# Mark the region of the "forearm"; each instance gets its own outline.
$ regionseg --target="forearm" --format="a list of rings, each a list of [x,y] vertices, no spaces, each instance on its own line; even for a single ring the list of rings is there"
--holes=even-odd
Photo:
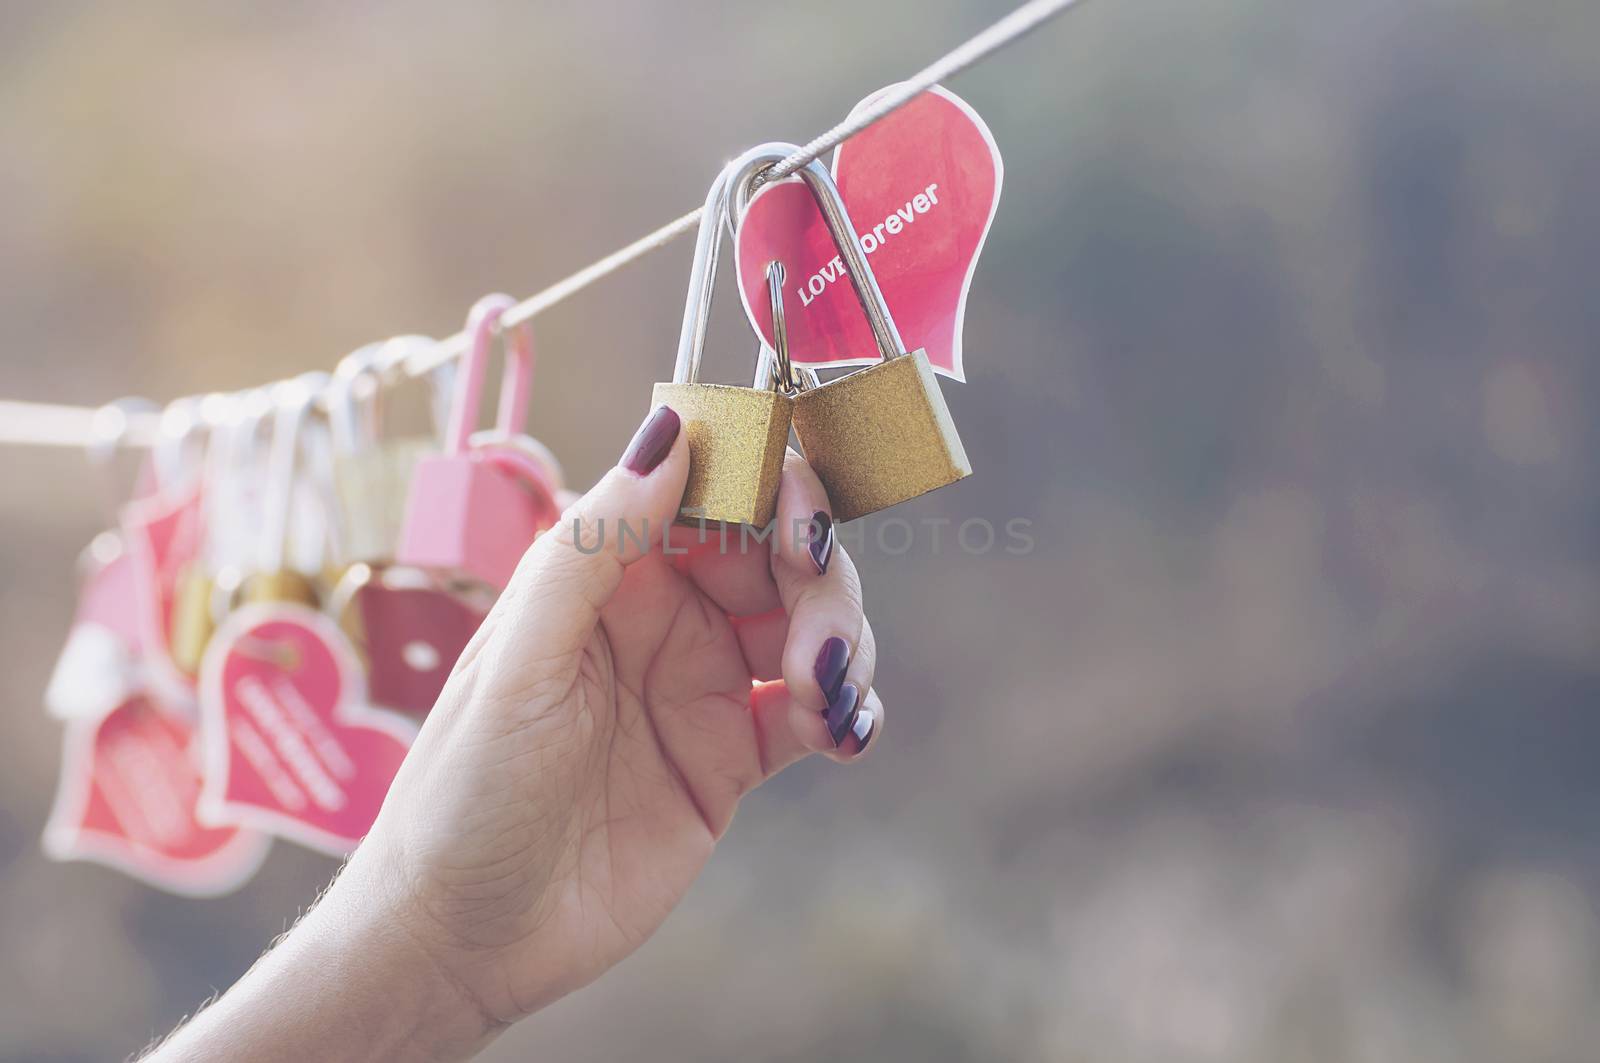
[[[384,891],[369,884],[371,878],[351,867],[287,936],[258,961],[241,980],[145,1058],[156,1063],[226,1059],[246,1063],[332,1059],[390,1061],[467,1059],[486,1044],[496,1031],[459,987],[453,985],[401,926],[389,916]]]

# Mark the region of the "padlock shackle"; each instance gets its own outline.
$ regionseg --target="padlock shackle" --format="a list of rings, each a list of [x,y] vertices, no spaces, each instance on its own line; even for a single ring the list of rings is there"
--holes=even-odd
[[[768,298],[773,318],[774,346],[768,346],[763,338],[759,340],[757,368],[753,386],[759,390],[777,390],[792,396],[821,386],[817,372],[810,367],[793,363],[789,356],[787,327],[781,287],[785,278],[784,268],[781,262],[774,260],[767,265]]]
[[[457,455],[467,453],[477,422],[488,359],[502,315],[517,302],[512,296],[497,293],[482,297],[469,312],[466,329],[471,338],[469,349],[463,356],[445,437],[446,454]],[[523,432],[531,389],[534,354],[531,328],[525,322],[507,331],[505,337],[505,364],[496,429],[500,435],[517,435]]]
[[[262,502],[262,534],[258,542],[256,570],[264,574],[288,569],[288,542],[295,483],[301,456],[306,422],[327,382],[327,374],[310,373],[272,386],[273,412],[272,432]]]
[[[89,463],[96,474],[108,525],[114,528],[119,526],[121,503],[132,494],[119,480],[114,469],[115,460],[129,433],[131,415],[159,415],[160,409],[154,402],[143,398],[130,396],[111,401],[96,410],[91,420],[84,449]]]
[[[381,360],[384,343],[368,343],[340,360],[335,370],[324,401],[333,446],[338,453],[353,454],[376,439],[379,431],[378,393],[382,384]],[[363,386],[368,389],[366,394],[361,393]]]
[[[431,351],[438,347],[438,341],[430,337],[416,334],[402,334],[384,341],[378,361],[378,369],[385,384],[398,384],[408,379],[405,366],[412,356],[423,351]],[[442,438],[448,428],[453,402],[456,363],[455,359],[442,359],[424,374],[430,391],[429,408],[436,434]],[[378,425],[381,433],[381,410]]]
[[[767,345],[764,337],[758,337],[757,369],[753,384],[758,390],[774,389],[792,395],[821,386],[815,369],[793,363],[788,356],[787,331],[782,294],[785,270],[781,262],[774,260],[767,264],[768,298],[773,317],[774,346]],[[749,202],[738,205],[730,195],[726,200],[725,219],[729,237],[735,239]]]
[[[802,179],[810,190],[833,240],[873,334],[881,358],[886,361],[907,352],[842,197],[827,167],[819,160],[813,160],[793,175]],[[725,193],[728,216],[736,232],[749,208],[759,175],[781,160],[801,150],[794,144],[773,142],[752,148],[729,165],[733,173]]]
[[[352,454],[376,443],[383,435],[385,420],[384,388],[400,386],[409,380],[404,365],[413,354],[437,347],[437,340],[421,335],[401,335],[362,346],[339,362],[323,401],[328,417],[330,432],[337,453]],[[455,359],[447,359],[428,371],[425,379],[430,392],[428,407],[435,435],[443,437],[448,428],[454,396]]]
[[[152,448],[152,461],[157,487],[164,491],[174,490],[182,486],[197,471],[198,465],[194,459],[195,445],[201,433],[209,427],[200,412],[202,400],[198,397],[185,397],[173,400],[164,407],[158,420],[157,437]]]
[[[708,191],[699,222],[673,376],[673,383],[698,383],[711,309],[711,299],[720,250],[722,221],[729,178],[734,168],[731,163],[720,172]]]
[[[212,571],[241,567],[249,561],[259,527],[249,520],[241,524],[238,514],[221,511],[237,496],[230,495],[225,485],[228,481],[251,477],[258,471],[254,467],[261,426],[273,413],[272,403],[262,391],[253,390],[232,395],[214,418],[205,458],[203,503],[205,516],[205,560]],[[242,526],[251,528],[252,536],[246,541],[236,534]]]

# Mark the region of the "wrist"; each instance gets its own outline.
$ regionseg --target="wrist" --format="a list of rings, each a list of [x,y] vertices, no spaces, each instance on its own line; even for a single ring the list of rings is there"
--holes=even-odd
[[[364,912],[382,911],[383,933],[394,940],[396,949],[418,957],[411,965],[426,965],[430,977],[482,1031],[483,1042],[574,989],[563,976],[571,969],[560,961],[565,954],[559,941],[537,943],[538,934],[520,933],[508,920],[523,915],[523,908],[499,902],[482,904],[483,890],[474,887],[466,876],[447,884],[417,869],[418,862],[400,854],[390,839],[375,831],[362,845],[335,889],[348,886],[350,892],[339,900],[340,905],[355,904]]]
[[[412,928],[403,907],[405,899],[393,886],[398,876],[383,866],[377,852],[358,853],[286,943],[295,953],[296,967],[317,971],[316,982],[348,1008],[343,1021],[354,1021],[375,1059],[420,1060],[467,1059],[481,1049],[503,1029]]]
[[[466,1060],[491,1041],[500,1029],[405,928],[373,863],[357,856],[307,915],[227,993],[180,1030],[150,1058],[159,1061],[227,1059],[243,1062],[295,1058],[387,1061]]]

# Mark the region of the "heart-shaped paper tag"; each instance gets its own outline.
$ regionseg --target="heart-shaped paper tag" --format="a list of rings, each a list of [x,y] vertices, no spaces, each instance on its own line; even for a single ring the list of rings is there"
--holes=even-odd
[[[134,695],[98,719],[70,720],[64,742],[61,780],[44,837],[45,850],[53,859],[97,861],[169,892],[192,896],[214,896],[231,891],[254,874],[271,842],[266,835],[233,826],[204,826],[195,815],[201,785],[192,724],[156,709],[145,697]]]
[[[358,657],[337,625],[315,610],[285,602],[242,607],[220,626],[207,649],[201,668],[200,707],[206,772],[199,810],[207,821],[250,825],[333,855],[346,854],[370,828],[415,734],[415,726],[402,716],[369,706]]]
[[[935,371],[964,381],[961,343],[965,305],[973,273],[998,203],[1004,173],[1000,155],[987,126],[963,100],[936,86],[842,144],[835,154],[832,173],[908,352],[924,348]],[[774,259],[784,263],[784,304],[789,352],[795,362],[817,367],[868,364],[880,359],[873,337],[841,259],[809,189],[796,178],[763,186],[752,199],[736,238],[740,293],[749,320],[770,346],[773,339],[766,269]]]
[[[85,552],[85,571],[72,626],[45,691],[46,708],[54,717],[99,719],[133,694],[141,685],[139,664],[141,640],[135,563],[114,532],[99,535]]]

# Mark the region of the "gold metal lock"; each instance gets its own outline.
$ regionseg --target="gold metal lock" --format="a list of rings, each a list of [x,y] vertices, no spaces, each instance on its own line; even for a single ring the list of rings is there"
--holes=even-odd
[[[790,426],[791,408],[789,398],[774,387],[761,388],[699,383],[699,375],[715,277],[730,167],[720,174],[710,189],[698,232],[673,381],[655,385],[652,403],[669,405],[679,414],[690,450],[690,470],[679,512],[680,522],[717,521],[764,526],[773,519]]]
[[[212,606],[213,581],[203,561],[195,560],[186,564],[178,574],[173,605],[170,645],[170,653],[175,665],[187,675],[197,675],[203,655],[215,627]]]
[[[964,478],[973,471],[924,350],[907,353],[833,179],[819,160],[796,172],[811,190],[874,335],[881,362],[808,389],[791,384],[793,426],[806,457],[827,490],[835,521],[847,521],[884,509]],[[773,163],[799,150],[794,144],[774,143],[755,148],[731,164],[737,169],[729,195],[730,218],[742,218],[761,172]],[[776,325],[782,300],[774,303]]]
[[[900,355],[796,395],[793,406],[794,427],[808,461],[827,490],[835,521],[847,521],[884,509],[970,476],[972,469],[924,350]]]
[[[290,569],[280,569],[254,573],[245,579],[239,591],[240,601],[247,603],[293,602],[315,607],[318,603],[319,596],[314,582],[304,574]]]
[[[719,521],[764,526],[773,518],[790,425],[790,403],[780,393],[736,386],[675,382],[655,384],[652,403],[669,405],[680,415],[690,450],[690,470],[679,512],[680,521]]]

